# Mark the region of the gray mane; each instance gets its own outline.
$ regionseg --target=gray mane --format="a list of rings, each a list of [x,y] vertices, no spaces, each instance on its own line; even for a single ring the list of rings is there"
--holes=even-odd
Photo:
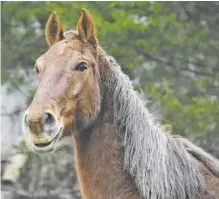
[[[187,199],[202,198],[207,189],[203,177],[200,172],[198,161],[192,156],[194,155],[198,156],[205,165],[216,173],[219,172],[218,162],[214,159],[214,163],[211,163],[211,156],[198,148],[188,141],[179,137],[176,138],[163,132],[160,124],[156,121],[143,104],[143,100],[139,97],[138,93],[133,90],[131,82],[127,76],[121,71],[120,67],[112,57],[108,57],[111,65],[111,72],[115,78],[115,84],[113,87],[114,116],[120,130],[124,152],[124,160],[125,168],[135,180],[136,185],[143,197],[149,199]],[[189,148],[193,155],[190,154],[187,150]]]

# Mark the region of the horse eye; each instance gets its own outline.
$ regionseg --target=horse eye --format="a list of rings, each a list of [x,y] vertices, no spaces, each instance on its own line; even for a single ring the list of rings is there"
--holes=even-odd
[[[86,64],[87,63],[81,63],[77,65],[75,69],[77,71],[83,72],[84,71],[88,68]]]

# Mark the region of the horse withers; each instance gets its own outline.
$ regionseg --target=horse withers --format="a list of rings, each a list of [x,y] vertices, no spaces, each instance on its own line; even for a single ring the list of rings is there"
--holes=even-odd
[[[39,80],[39,85],[33,100],[24,117],[24,126],[28,134],[32,151],[40,153],[53,151],[61,144],[63,139],[69,136],[73,137],[74,143],[74,158],[82,195],[85,199],[197,199],[219,199],[219,162],[210,155],[184,138],[174,136],[167,134],[146,108],[143,101],[133,89],[130,80],[122,71],[118,63],[111,57],[106,54],[99,44],[95,32],[94,21],[89,12],[83,9],[77,25],[77,30],[64,32],[60,19],[55,12],[49,17],[46,27],[45,33],[49,48],[46,53],[40,56],[36,61],[35,67]]]

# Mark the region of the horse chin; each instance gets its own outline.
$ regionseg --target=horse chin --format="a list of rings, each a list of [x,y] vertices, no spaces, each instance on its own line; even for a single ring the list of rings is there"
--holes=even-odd
[[[42,143],[44,144],[37,144],[31,143],[31,148],[34,153],[46,153],[51,152],[55,150],[58,142],[61,138],[62,136],[62,132],[63,128],[60,128],[60,130],[58,132],[50,142],[46,144]]]

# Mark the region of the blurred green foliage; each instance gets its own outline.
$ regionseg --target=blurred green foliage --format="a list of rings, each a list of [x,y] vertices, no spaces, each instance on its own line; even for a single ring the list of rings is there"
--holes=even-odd
[[[28,145],[24,139],[21,139],[17,144],[13,145],[13,147],[16,153],[29,155],[33,155],[29,148],[28,149]]]
[[[172,132],[193,137],[200,141],[201,145],[210,150],[211,145],[219,135],[219,65],[219,18],[218,14],[219,6],[218,2],[134,2],[2,2],[2,83],[7,83],[12,92],[22,85],[28,85],[31,80],[27,78],[37,57],[47,50],[47,45],[44,36],[44,30],[46,22],[51,12],[55,10],[59,14],[65,29],[75,29],[82,7],[88,9],[94,18],[98,37],[101,45],[108,53],[114,56],[121,65],[124,72],[129,75],[132,80],[139,83],[141,88],[147,95],[149,99],[154,101],[160,106],[164,124],[168,123],[172,124]],[[34,92],[32,87],[26,94],[28,104],[31,100]],[[25,72],[21,74],[16,73],[20,67]]]

